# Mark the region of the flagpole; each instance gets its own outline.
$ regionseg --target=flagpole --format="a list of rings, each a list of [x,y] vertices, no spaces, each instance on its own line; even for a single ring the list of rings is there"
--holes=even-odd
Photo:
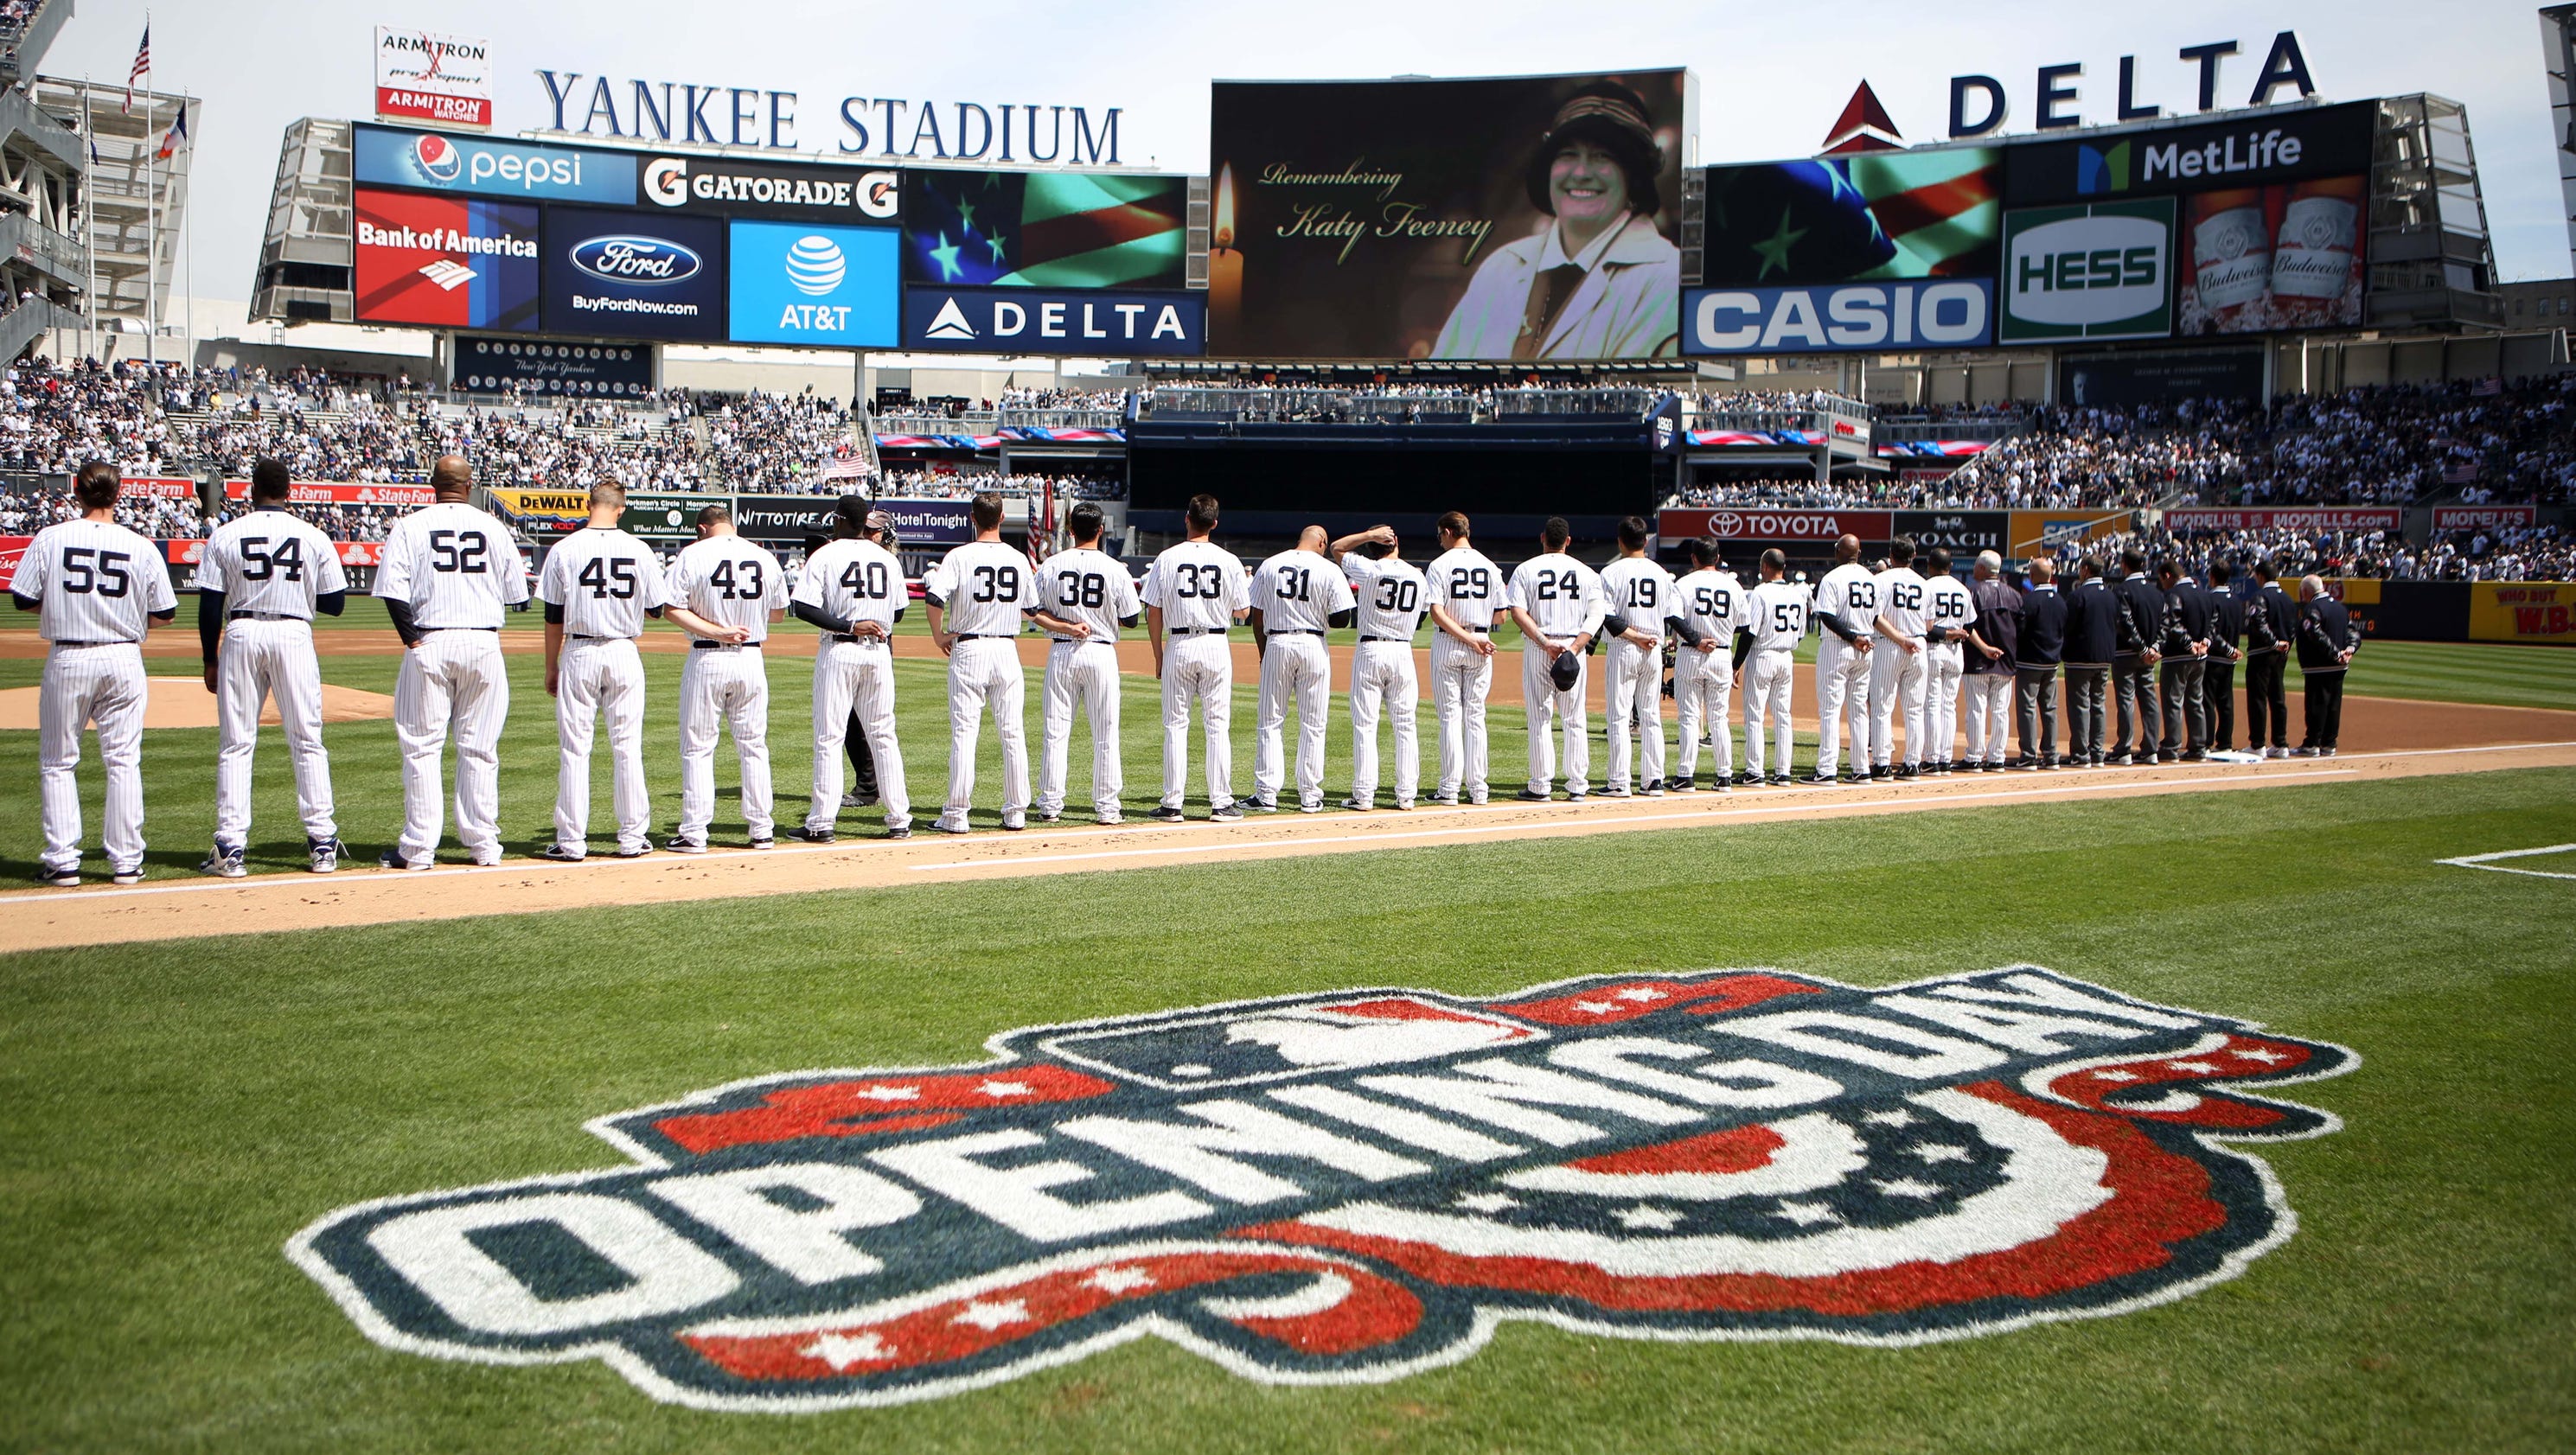
[[[94,357],[96,344],[93,333],[98,311],[94,196],[100,159],[91,105],[92,91],[90,76],[85,71],[83,81],[83,144],[87,148],[89,165],[83,174],[82,201],[82,237],[85,265],[82,335],[83,358]]]
[[[193,230],[191,213],[182,211],[180,225],[183,244],[184,276],[183,335],[183,367],[194,369],[193,334]],[[188,102],[183,93],[180,103],[180,120],[184,127]],[[192,151],[194,138],[192,131],[186,134],[182,145]],[[172,159],[174,172],[179,156],[179,149],[174,149]],[[186,200],[181,198],[183,208]]]

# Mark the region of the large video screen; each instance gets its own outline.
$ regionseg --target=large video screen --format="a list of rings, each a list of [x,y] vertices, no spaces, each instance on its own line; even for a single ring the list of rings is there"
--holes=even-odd
[[[2367,178],[2352,176],[2296,183],[2208,191],[2184,195],[2178,240],[2176,333],[2187,337],[2359,326],[2365,280]]]
[[[716,218],[548,205],[543,218],[543,318],[546,332],[644,339],[720,341],[726,338],[725,222]]]
[[[1678,352],[1680,263],[1678,217],[1684,152],[1695,125],[1689,72],[1666,70],[1613,74],[1432,81],[1218,82],[1212,89],[1211,174],[1215,189],[1208,290],[1210,352],[1257,358],[1617,359],[1668,356]]]
[[[2001,220],[2002,161],[1998,148],[1956,148],[1713,167],[1707,171],[1704,281],[1712,286],[1805,285],[1884,280],[1989,277],[1994,273]]]
[[[1187,178],[1179,176],[912,169],[905,174],[904,280],[930,287],[1024,287],[1069,290],[1111,288],[1179,290],[1185,283]]]
[[[354,317],[364,323],[525,332],[539,324],[539,209],[536,205],[390,192],[361,187],[354,192],[353,261]]]

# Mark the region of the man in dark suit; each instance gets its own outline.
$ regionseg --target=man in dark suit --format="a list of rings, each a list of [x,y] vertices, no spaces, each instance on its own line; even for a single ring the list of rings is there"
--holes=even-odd
[[[2115,765],[2151,764],[2157,760],[2159,707],[2156,700],[2155,675],[2164,602],[2163,591],[2147,573],[2144,551],[2133,546],[2122,552],[2120,573],[2112,588],[2122,607],[2112,673],[2117,739],[2108,760]]]
[[[2086,555],[2077,569],[2081,579],[2073,589],[2064,593],[2068,616],[2063,654],[2070,766],[2102,767],[2105,760],[2106,695],[2115,652],[2119,604],[2104,577],[2100,559]]]
[[[2021,753],[2011,766],[2020,770],[2054,769],[2060,766],[2056,751],[2056,674],[2063,650],[2067,607],[2053,584],[2054,562],[2045,556],[2033,558],[2028,567],[2029,583],[2016,623],[2016,710]]]
[[[2212,618],[2210,643],[2203,689],[2210,708],[2211,725],[2210,746],[2214,752],[2234,750],[2236,665],[2244,656],[2239,644],[2243,636],[2247,603],[2232,590],[2232,571],[2224,561],[2212,561],[2207,572]]]
[[[2206,757],[2210,718],[2204,693],[2206,660],[2210,649],[2212,608],[2208,593],[2185,572],[2180,563],[2170,558],[2158,561],[2155,574],[2166,595],[2159,643],[2161,691],[2164,710],[2163,749],[2159,760],[2201,761]]]
[[[2248,704],[2248,748],[2267,758],[2289,757],[2285,684],[2286,667],[2296,634],[2298,608],[2277,581],[2275,564],[2265,559],[2254,567],[2258,588],[2246,608],[2246,677]]]
[[[1967,704],[1968,768],[1973,771],[2003,771],[2012,722],[2021,593],[2001,578],[2002,560],[1999,552],[1981,551],[1974,566],[1970,593],[1978,611],[1969,629],[1962,691]]]
[[[2311,574],[2300,579],[2301,608],[2296,630],[2296,649],[2304,680],[2304,737],[2295,757],[2333,757],[2336,751],[2346,670],[2360,642],[2360,634],[2343,603],[2328,593],[2323,579]]]

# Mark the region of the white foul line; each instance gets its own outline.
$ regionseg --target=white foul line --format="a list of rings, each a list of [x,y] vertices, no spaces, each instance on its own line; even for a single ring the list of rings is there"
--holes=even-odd
[[[2438,864],[2528,876],[2576,881],[2576,873],[2558,872],[2508,867],[2491,861],[2576,851],[2576,842],[2541,847],[2504,851],[2436,860]]]

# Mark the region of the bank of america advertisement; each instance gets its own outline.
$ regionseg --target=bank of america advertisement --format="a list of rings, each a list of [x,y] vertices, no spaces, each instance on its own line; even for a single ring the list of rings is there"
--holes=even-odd
[[[355,188],[352,239],[354,318],[365,323],[522,332],[539,326],[539,209],[533,205],[379,191]]]
[[[2173,333],[2174,198],[2161,197],[2009,211],[2005,216],[1998,342],[2005,344],[2083,340],[2162,338]]]
[[[1649,358],[1680,352],[1680,180],[1695,127],[1694,82],[1686,70],[1437,81],[1217,82],[1212,89],[1211,174],[1214,189],[1207,297],[1211,353],[1277,358],[1420,358],[1503,361]]]

